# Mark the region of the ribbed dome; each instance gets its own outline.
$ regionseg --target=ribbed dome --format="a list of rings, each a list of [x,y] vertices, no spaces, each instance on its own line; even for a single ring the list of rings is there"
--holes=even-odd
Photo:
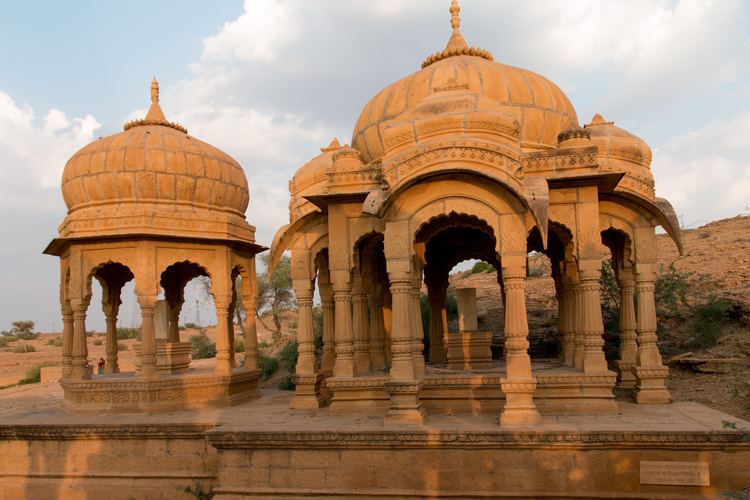
[[[320,149],[321,153],[300,167],[295,173],[289,182],[290,200],[290,223],[307,214],[318,210],[315,206],[303,197],[306,196],[324,194],[327,183],[326,170],[333,165],[333,154],[343,147],[335,137],[328,146]]]
[[[216,148],[192,137],[177,125],[148,118],[156,113],[153,106],[145,120],[126,124],[126,131],[99,139],[83,148],[72,156],[65,166],[62,182],[63,197],[70,212],[91,204],[103,205],[115,203],[162,202],[169,204],[184,203],[244,213],[248,205],[249,195],[246,177],[240,165],[228,155]]]
[[[172,214],[182,219],[192,213],[195,220],[224,220],[231,225],[247,225],[243,216],[249,201],[249,191],[246,177],[240,165],[226,153],[187,134],[187,130],[177,124],[167,121],[158,103],[158,85],[155,80],[152,84],[152,103],[146,118],[125,124],[123,132],[99,139],[81,149],[70,158],[63,172],[62,193],[69,211],[63,229],[77,233],[97,227],[97,234],[109,231],[98,221],[128,213],[140,217],[139,230],[150,232],[162,232],[170,224],[160,226],[160,220],[166,220]]]
[[[458,31],[457,7],[451,6],[453,34],[445,50],[429,57],[424,63],[422,69],[388,86],[369,101],[362,111],[355,127],[351,145],[361,152],[365,163],[381,158],[384,152],[382,128],[400,115],[411,110],[424,100],[435,93],[456,88],[478,95],[475,111],[507,112],[514,115],[520,127],[519,139],[522,147],[527,150],[555,148],[557,144],[557,136],[561,131],[578,124],[576,113],[567,96],[554,84],[545,78],[533,72],[494,62],[489,52],[467,45]],[[443,112],[443,108],[435,105],[434,112],[436,116]],[[490,103],[492,110],[480,109]]]
[[[615,126],[613,122],[609,122],[603,119],[602,115],[596,114],[593,118],[591,123],[585,125],[585,129],[590,133],[591,139],[598,148],[598,155],[602,158],[608,158],[613,157],[636,163],[648,168],[650,165],[652,157],[652,153],[650,148],[644,140],[619,127]]]

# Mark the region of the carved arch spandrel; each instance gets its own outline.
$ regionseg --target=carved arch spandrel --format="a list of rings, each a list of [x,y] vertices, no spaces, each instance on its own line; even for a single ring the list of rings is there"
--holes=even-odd
[[[651,215],[646,213],[624,200],[620,203],[613,200],[601,200],[599,204],[600,218],[600,230],[605,231],[611,228],[627,235],[630,244],[629,253],[631,263],[642,262],[656,263],[657,255],[655,232],[656,222]]]

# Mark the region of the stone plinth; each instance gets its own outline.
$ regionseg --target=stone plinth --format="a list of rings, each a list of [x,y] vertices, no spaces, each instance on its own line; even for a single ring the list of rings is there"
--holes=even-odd
[[[157,365],[157,369],[161,372],[172,374],[188,372],[191,359],[191,342],[157,342],[156,347]]]
[[[464,331],[458,333],[452,333],[447,336],[447,348],[448,368],[452,370],[484,370],[492,367],[492,354],[491,350],[492,332]]]
[[[174,374],[188,372],[191,359],[191,346],[190,342],[185,342],[173,343],[160,340],[156,344],[156,350],[157,370],[161,373]],[[133,345],[135,356],[135,362],[136,370],[139,371],[141,366],[141,343]]]
[[[327,408],[302,412],[288,409],[293,393],[267,389],[264,399],[229,408],[174,412],[167,415],[122,415],[103,421],[100,415],[69,415],[59,409],[60,392],[50,394],[48,386],[32,384],[5,395],[0,410],[0,498],[89,498],[93,495],[114,500],[133,498],[253,498],[263,496],[282,498],[674,498],[719,498],[726,493],[740,493],[747,485],[747,472],[750,468],[750,423],[695,403],[645,406],[618,400],[618,412],[592,419],[577,415],[550,415],[538,426],[513,429],[497,426],[497,415],[439,415],[428,413],[423,425],[404,427],[384,426],[382,416],[330,415]],[[707,470],[707,477],[692,475],[688,471]]]
[[[187,375],[169,375],[150,380],[139,378],[130,373],[96,377],[90,380],[78,381],[63,379],[59,382],[64,392],[63,408],[70,413],[131,413],[138,412],[151,413],[191,409],[232,406],[261,397],[258,385],[260,370],[235,369],[230,376],[216,375],[209,371]]]

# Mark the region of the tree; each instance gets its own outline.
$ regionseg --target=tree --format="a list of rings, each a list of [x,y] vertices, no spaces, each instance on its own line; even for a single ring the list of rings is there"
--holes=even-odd
[[[38,337],[40,335],[38,333],[34,333],[35,322],[27,320],[25,321],[16,321],[12,322],[12,327],[10,333],[12,335],[19,339],[26,340],[32,340]]]
[[[295,307],[295,297],[292,289],[291,268],[291,259],[286,255],[281,258],[269,277],[269,268],[270,253],[263,253],[261,259],[267,270],[257,276],[258,292],[258,300],[256,314],[266,328],[269,329],[262,318],[270,313],[274,324],[274,340],[278,340],[281,334],[281,312]]]

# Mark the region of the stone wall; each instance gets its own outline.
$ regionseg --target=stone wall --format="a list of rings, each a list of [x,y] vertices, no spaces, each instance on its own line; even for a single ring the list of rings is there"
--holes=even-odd
[[[216,474],[216,451],[205,438],[206,426],[110,426],[14,426],[0,429],[0,499],[101,499],[112,500],[142,498],[195,499],[201,492],[208,493],[214,485]]]

